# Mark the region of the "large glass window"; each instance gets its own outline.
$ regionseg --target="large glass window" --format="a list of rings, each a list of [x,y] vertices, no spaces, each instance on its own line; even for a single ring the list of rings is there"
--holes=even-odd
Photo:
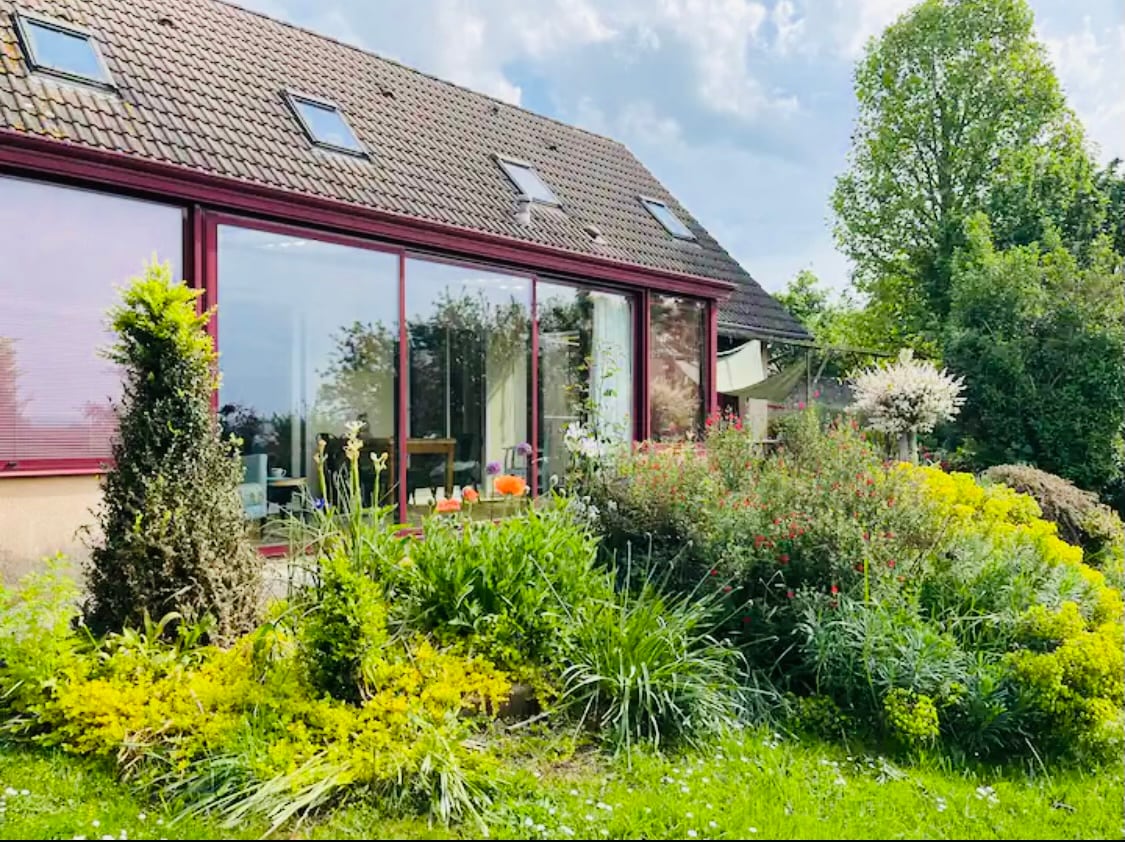
[[[631,297],[615,293],[541,282],[537,287],[537,304],[539,329],[539,449],[542,459],[542,481],[545,486],[565,476],[569,461],[564,442],[566,428],[573,423],[581,423],[605,439],[629,441],[634,433],[633,413],[633,309]]]
[[[409,338],[409,420],[406,488],[410,518],[415,519],[437,500],[460,496],[470,487],[482,498],[475,511],[488,514],[497,495],[493,484],[498,475],[516,475],[531,483],[531,452],[529,415],[530,279],[481,269],[412,258],[407,261],[406,309]]]
[[[119,300],[119,287],[143,272],[145,260],[171,261],[174,278],[182,275],[183,211],[177,208],[99,193],[0,176],[0,471],[71,466],[109,460],[115,424],[110,402],[120,394],[120,374],[99,352],[113,340],[107,329],[106,311]]]
[[[221,372],[219,408],[225,430],[242,438],[244,470],[243,500],[248,519],[260,520],[295,506],[305,488],[315,497],[335,495],[333,481],[326,490],[317,486],[315,456],[318,439],[326,440],[326,470],[331,478],[345,470],[344,439],[348,422],[361,421],[366,451],[386,454],[392,471],[397,389],[395,377],[398,341],[398,256],[373,250],[329,243],[302,236],[221,225],[218,230],[218,323]],[[364,503],[371,504],[376,473],[366,454],[360,464]],[[382,502],[389,502],[393,473],[382,474]]]
[[[651,436],[657,440],[679,440],[696,436],[701,430],[704,412],[704,322],[705,308],[702,302],[676,297],[654,296],[650,302],[649,355],[649,387],[651,407]]]

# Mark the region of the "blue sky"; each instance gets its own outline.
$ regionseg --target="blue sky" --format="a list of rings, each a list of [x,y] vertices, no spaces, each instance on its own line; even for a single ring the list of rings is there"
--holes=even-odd
[[[910,0],[430,0],[241,0],[242,5],[357,45],[432,74],[624,142],[768,290],[779,290],[800,268],[811,268],[835,289],[847,286],[849,266],[834,246],[828,200],[836,175],[844,168],[854,110],[850,74],[865,42],[912,4]],[[1081,117],[1103,160],[1125,155],[1125,4],[1118,0],[1031,0],[1040,36],[1047,45],[1072,107]]]

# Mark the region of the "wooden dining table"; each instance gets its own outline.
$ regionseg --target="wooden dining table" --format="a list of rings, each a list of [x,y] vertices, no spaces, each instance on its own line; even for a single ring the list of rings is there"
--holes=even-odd
[[[452,438],[407,438],[406,443],[406,451],[408,455],[440,454],[445,456],[445,492],[447,498],[452,497],[454,481],[454,460],[456,448],[456,440]],[[382,438],[372,440],[373,450],[378,453],[388,453],[387,469],[392,482],[398,481],[395,466],[396,447],[394,438]]]

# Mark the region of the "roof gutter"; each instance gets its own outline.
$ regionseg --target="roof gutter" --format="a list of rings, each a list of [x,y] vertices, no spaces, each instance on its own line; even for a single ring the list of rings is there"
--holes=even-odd
[[[9,129],[0,129],[0,170],[43,175],[126,189],[158,199],[173,199],[264,216],[289,223],[299,223],[383,239],[408,246],[436,249],[522,267],[706,298],[725,300],[735,287],[732,282],[657,269],[388,212],[310,194],[267,186],[253,181],[207,173],[191,167],[152,160],[120,152],[97,149],[69,141],[40,137]]]

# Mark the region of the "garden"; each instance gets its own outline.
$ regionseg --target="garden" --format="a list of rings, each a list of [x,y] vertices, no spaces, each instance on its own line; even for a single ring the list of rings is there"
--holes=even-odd
[[[193,292],[156,264],[128,288],[110,317],[118,340],[110,352],[126,374],[117,443],[83,590],[54,563],[0,595],[0,826],[5,836],[232,836],[594,838],[805,838],[825,836],[1096,837],[1121,834],[1123,724],[1122,523],[1112,511],[1058,478],[1018,465],[977,476],[913,461],[916,435],[956,412],[961,383],[909,356],[858,377],[856,414],[829,418],[812,407],[777,423],[777,446],[765,451],[735,415],[711,416],[700,442],[615,446],[577,425],[566,436],[575,468],[553,493],[532,500],[520,482],[496,482],[509,501],[502,520],[474,518],[472,497],[432,512],[419,533],[394,522],[391,509],[362,505],[360,466],[383,476],[384,457],[365,452],[358,423],[347,441],[333,500],[312,500],[289,524],[290,560],[285,594],[270,594],[241,517],[237,444],[221,436],[211,403],[217,361]]]

